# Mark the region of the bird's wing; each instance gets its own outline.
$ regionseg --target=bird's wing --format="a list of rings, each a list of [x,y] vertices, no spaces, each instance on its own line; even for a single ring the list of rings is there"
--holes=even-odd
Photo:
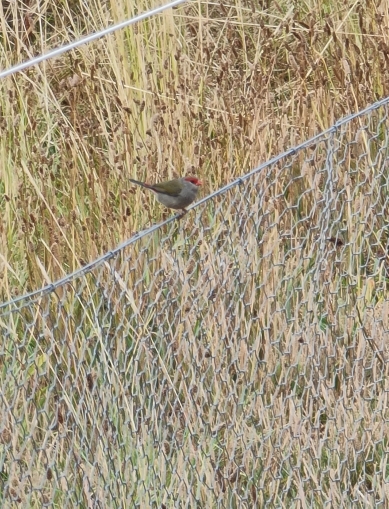
[[[161,194],[165,194],[169,196],[175,197],[179,196],[182,190],[182,184],[179,179],[175,179],[163,184],[153,184],[152,189]]]

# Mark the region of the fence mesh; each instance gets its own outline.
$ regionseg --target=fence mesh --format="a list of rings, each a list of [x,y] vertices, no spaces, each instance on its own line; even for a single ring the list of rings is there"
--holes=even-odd
[[[202,202],[180,221],[174,220],[137,235],[121,248],[51,287],[1,306],[0,494],[2,507],[121,508],[385,507],[389,495],[387,458],[389,423],[387,374],[389,357],[388,240],[388,105],[384,101],[362,114],[344,121],[311,142],[277,158]]]

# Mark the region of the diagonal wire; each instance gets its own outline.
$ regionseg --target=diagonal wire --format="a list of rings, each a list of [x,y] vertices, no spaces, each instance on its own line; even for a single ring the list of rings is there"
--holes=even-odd
[[[7,315],[15,310],[15,305],[20,304],[19,310],[29,303],[21,303],[28,300],[35,299],[53,291],[78,277],[83,276],[110,259],[125,248],[162,227],[174,221],[181,214],[177,214],[160,223],[156,224],[145,230],[139,232],[116,247],[98,258],[70,274],[42,288],[17,297],[0,305],[0,316]],[[342,126],[348,123],[355,118],[362,117],[370,112],[379,108],[389,103],[389,96],[353,114],[343,117],[329,128],[309,139],[261,164],[249,172],[211,193],[188,208],[190,210],[203,204],[241,184],[253,175],[258,173],[281,160],[300,151],[305,149],[321,140],[330,134],[335,132]],[[12,305],[13,309],[9,309]]]
[[[182,3],[186,2],[188,0],[175,0],[168,3],[143,13],[133,18],[129,19],[96,32],[72,42],[59,47],[55,49],[9,68],[0,72],[0,79],[16,73],[47,60],[58,56],[66,52],[83,45],[110,34],[114,32],[160,13],[167,9],[177,6]]]

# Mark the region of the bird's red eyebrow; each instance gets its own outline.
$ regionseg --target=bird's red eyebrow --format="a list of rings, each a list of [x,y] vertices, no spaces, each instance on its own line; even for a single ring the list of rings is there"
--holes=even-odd
[[[185,179],[185,180],[189,181],[194,184],[197,185],[202,185],[202,181],[201,181],[198,179],[194,177],[189,177]]]

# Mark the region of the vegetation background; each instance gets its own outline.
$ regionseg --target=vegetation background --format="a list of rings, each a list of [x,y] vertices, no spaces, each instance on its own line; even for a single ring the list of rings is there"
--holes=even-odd
[[[159,507],[323,507],[326,502],[338,507],[370,507],[387,498],[386,427],[385,357],[369,340],[369,319],[380,326],[379,338],[386,340],[386,276],[367,281],[363,270],[377,261],[384,242],[386,199],[382,194],[384,169],[366,177],[370,188],[351,178],[351,197],[360,200],[340,215],[347,232],[364,221],[377,249],[366,258],[366,240],[361,227],[339,259],[349,268],[330,271],[319,285],[324,297],[316,301],[307,274],[317,262],[315,236],[305,232],[319,219],[322,209],[309,212],[321,183],[315,180],[320,165],[303,166],[309,158],[318,162],[328,146],[286,162],[288,176],[279,167],[207,205],[206,212],[188,215],[178,227],[173,223],[116,260],[110,276],[102,270],[93,278],[1,318],[3,335],[2,470],[4,504],[41,507],[42,501],[61,507]],[[206,183],[203,194],[216,190],[261,163],[329,127],[342,116],[359,110],[389,94],[389,3],[385,1],[267,1],[237,0],[230,2],[190,2],[1,81],[0,106],[0,263],[0,294],[2,302],[55,281],[105,253],[141,229],[172,215],[127,179],[158,181],[193,173]],[[0,59],[2,69],[159,5],[154,2],[116,0],[27,2],[2,2]],[[348,168],[367,169],[378,152],[376,139],[355,155],[346,156]],[[355,313],[358,295],[368,292],[370,313],[363,327]],[[370,221],[369,190],[380,196],[382,225]],[[311,336],[289,331],[289,324],[307,324],[311,315],[317,329]],[[261,224],[259,189],[266,183],[269,217]],[[361,143],[360,124],[354,124],[344,145]],[[304,246],[285,240],[285,231],[304,236]],[[173,280],[181,282],[179,299],[166,289]],[[356,389],[350,379],[374,388],[374,395]],[[344,401],[342,423],[332,413],[339,400]],[[371,350],[368,376],[358,364]],[[332,351],[329,341],[335,337],[349,338]],[[311,194],[299,202],[303,183],[309,182]],[[355,268],[358,282],[352,285],[344,274]],[[296,347],[297,337],[310,346],[303,355]],[[207,297],[204,281],[212,281],[216,290]],[[328,356],[333,359],[332,367],[316,368]],[[156,340],[161,341],[156,362],[151,360]],[[255,278],[243,284],[244,266]],[[66,489],[73,476],[77,480],[74,490]],[[195,274],[196,284],[190,287],[188,274]],[[100,324],[109,317],[109,334]],[[263,239],[256,254],[254,246],[260,234]],[[122,268],[131,260],[137,271]],[[376,138],[386,140],[382,125]],[[329,279],[335,290],[325,294]],[[300,289],[301,296],[292,295],[291,287]],[[273,261],[261,261],[270,251]],[[123,305],[123,292],[132,303]],[[364,262],[354,257],[363,250]],[[244,337],[246,350],[237,341]],[[306,265],[303,253],[311,253]]]
[[[2,220],[1,225],[3,270],[1,288],[2,300],[8,300],[17,293],[35,289],[72,271],[126,239],[142,226],[159,220],[165,211],[128,182],[128,176],[153,181],[172,178],[185,173],[195,173],[207,183],[204,193],[215,190],[264,161],[330,126],[340,117],[363,108],[388,94],[387,2],[345,2],[336,5],[329,2],[237,2],[232,4],[192,2],[11,77],[1,82],[1,150]],[[148,3],[60,1],[54,5],[11,2],[3,5],[1,61],[4,68],[154,7]]]

